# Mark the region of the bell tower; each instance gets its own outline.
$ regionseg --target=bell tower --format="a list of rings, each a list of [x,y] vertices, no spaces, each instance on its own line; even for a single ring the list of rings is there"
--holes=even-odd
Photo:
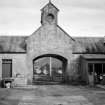
[[[57,25],[58,19],[58,13],[59,9],[53,4],[52,3],[50,0],[49,3],[42,8],[41,11],[41,24],[43,25],[50,24],[48,25],[53,24]]]

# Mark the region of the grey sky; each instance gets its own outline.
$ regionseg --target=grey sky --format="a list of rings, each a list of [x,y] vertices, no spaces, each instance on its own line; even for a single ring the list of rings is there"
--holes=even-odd
[[[61,10],[60,11],[58,15],[58,23],[66,32],[72,36],[105,36],[105,0],[52,0],[52,1],[55,5],[57,7]],[[49,0],[0,0],[0,35],[29,35],[35,31],[40,25],[40,17],[41,19],[40,13],[40,9],[49,2],[47,1]]]

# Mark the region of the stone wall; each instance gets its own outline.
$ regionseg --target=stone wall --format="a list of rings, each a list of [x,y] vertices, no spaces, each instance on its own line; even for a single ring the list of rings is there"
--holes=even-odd
[[[59,26],[53,25],[45,25],[43,26],[42,26],[30,36],[27,40],[27,61],[29,61],[28,66],[28,67],[30,70],[32,74],[30,74],[30,79],[32,78],[33,72],[33,59],[34,59],[39,56],[46,54],[56,54],[61,56],[67,59],[67,68],[66,73],[67,71],[68,76],[74,75],[74,70],[75,72],[77,68],[72,70],[71,65],[74,61],[77,64],[78,63],[79,55],[76,55],[72,54],[73,50],[73,45],[75,42],[72,38],[65,33]]]
[[[17,73],[18,74],[19,74],[25,78],[29,79],[28,78],[29,72],[30,72],[27,68],[26,61],[27,63],[26,58],[26,54],[0,54],[0,77],[2,80],[2,59],[12,59],[12,77],[14,77],[15,78]],[[20,80],[19,82],[21,82]]]

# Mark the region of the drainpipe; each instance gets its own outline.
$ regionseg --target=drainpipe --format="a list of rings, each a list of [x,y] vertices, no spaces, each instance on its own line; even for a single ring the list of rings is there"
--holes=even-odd
[[[52,73],[52,60],[50,56],[50,77]]]

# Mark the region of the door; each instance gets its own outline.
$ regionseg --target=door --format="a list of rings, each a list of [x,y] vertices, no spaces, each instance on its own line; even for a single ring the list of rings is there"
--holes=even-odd
[[[89,83],[100,84],[101,84],[104,78],[103,79],[105,70],[105,64],[103,63],[88,63],[88,73],[89,79]]]
[[[12,60],[10,59],[2,59],[2,78],[8,78],[12,77]]]
[[[49,81],[58,82],[62,82],[64,79],[64,65],[63,61],[59,59],[52,56],[44,57],[46,56],[42,57],[38,59],[33,61],[33,66],[34,64],[33,69],[33,80],[36,81]]]
[[[33,65],[33,77],[34,81],[49,81],[50,79],[50,65],[49,61],[50,63],[49,57],[44,57],[42,58],[41,58],[37,60],[36,59],[33,63],[34,67]]]
[[[51,73],[52,81],[59,82],[64,80],[64,73],[63,62],[61,60],[54,58],[51,57],[50,59],[51,65]]]
[[[95,63],[94,65],[95,77],[95,84],[100,84],[102,82],[103,78],[103,64],[101,63]]]

